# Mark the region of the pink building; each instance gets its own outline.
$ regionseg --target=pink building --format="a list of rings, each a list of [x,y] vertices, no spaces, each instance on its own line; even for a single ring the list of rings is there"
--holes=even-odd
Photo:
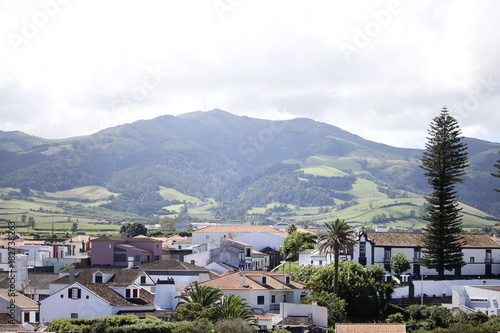
[[[162,251],[162,242],[154,239],[142,236],[133,238],[107,236],[91,240],[92,251],[91,260],[92,265],[127,266],[129,258],[133,258],[133,265],[135,266],[147,262],[156,261],[161,259]]]

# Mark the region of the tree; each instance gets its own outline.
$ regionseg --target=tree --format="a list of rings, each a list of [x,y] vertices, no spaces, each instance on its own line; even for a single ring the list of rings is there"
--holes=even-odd
[[[146,235],[147,233],[147,229],[143,223],[129,223],[122,225],[120,229],[120,234],[124,236],[125,237],[131,238],[140,235]]]
[[[175,221],[171,218],[164,218],[160,220],[159,223],[163,232],[168,234],[172,234],[175,233]]]
[[[292,224],[289,225],[286,231],[287,231],[288,235],[292,234],[292,233],[297,231],[297,229],[296,225],[292,223]]]
[[[500,160],[496,160],[498,161],[495,163],[494,162],[494,167],[498,169],[497,170],[495,173],[491,173],[491,175],[497,178],[500,178]],[[495,189],[495,191],[500,192],[500,189]]]
[[[209,286],[204,286],[206,285],[201,286],[195,281],[194,287],[188,290],[185,295],[176,296],[176,298],[180,299],[179,305],[185,303],[192,302],[201,304],[204,307],[210,307],[217,303],[221,298],[223,294],[220,289]]]
[[[22,214],[21,217],[22,222],[25,223],[26,222],[27,216],[26,214]]]
[[[35,223],[35,221],[34,217],[30,216],[28,219],[28,224],[30,228],[31,226],[32,231],[34,229],[36,221]]]
[[[78,230],[78,224],[75,222],[74,221],[70,230],[73,234],[77,232],[76,231]]]
[[[256,332],[254,328],[247,322],[241,319],[237,318],[238,319],[225,320],[219,321],[215,323],[215,326],[217,330],[217,332],[232,333],[252,333]],[[204,331],[207,332],[209,331]]]
[[[345,220],[337,219],[330,223],[324,223],[327,228],[327,233],[320,236],[318,240],[320,253],[334,252],[335,275],[333,292],[338,295],[338,273],[340,250],[346,253],[351,250],[356,242],[354,238],[354,232]]]
[[[346,322],[347,318],[346,307],[346,301],[340,298],[333,293],[324,290],[320,290],[315,292],[308,296],[306,296],[301,299],[300,304],[310,304],[315,300],[319,306],[327,307],[328,311],[328,326],[333,327],[335,323],[339,323]]]
[[[423,174],[428,177],[428,182],[431,186],[433,191],[430,197],[425,197],[428,203],[427,212],[422,218],[430,223],[423,229],[426,233],[424,239],[425,247],[422,252],[426,255],[421,260],[421,264],[430,269],[436,269],[439,278],[443,279],[445,270],[457,269],[465,265],[462,251],[463,241],[460,235],[462,230],[460,210],[455,189],[455,183],[464,181],[462,177],[465,173],[464,169],[468,167],[467,160],[467,146],[461,142],[461,130],[456,120],[449,114],[447,109],[443,108],[440,115],[434,118],[428,131],[429,136],[426,145],[426,150],[423,154],[421,168],[427,171]]]
[[[405,272],[411,268],[411,262],[404,253],[396,253],[395,255],[391,257],[390,261],[390,265],[392,270],[394,274],[399,275]]]
[[[216,320],[230,320],[238,318],[243,320],[249,322],[253,320],[252,312],[252,308],[248,305],[242,297],[232,294],[228,294],[221,296],[220,301],[214,305],[214,315]]]
[[[291,261],[294,261],[298,259],[298,254],[303,251],[307,249],[313,249],[316,242],[317,236],[311,233],[293,232],[284,239],[283,244],[281,251],[285,254],[285,258]]]

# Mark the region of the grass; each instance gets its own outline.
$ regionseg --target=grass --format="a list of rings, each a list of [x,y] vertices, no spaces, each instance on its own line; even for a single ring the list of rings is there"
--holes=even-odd
[[[45,192],[46,196],[57,198],[69,198],[82,199],[95,200],[107,198],[112,195],[118,195],[118,193],[114,193],[109,191],[105,188],[101,186],[84,186],[86,187],[81,187],[69,190],[64,191],[50,192]]]
[[[309,174],[316,176],[331,177],[344,177],[348,176],[348,174],[338,169],[325,165],[316,165],[314,166],[310,166],[303,168],[299,169],[299,171],[303,171],[304,173]]]
[[[189,196],[182,193],[171,188],[168,188],[160,186],[160,189],[158,193],[166,200],[172,201],[177,200],[181,202],[191,203],[200,205],[203,204],[203,201],[195,197]]]

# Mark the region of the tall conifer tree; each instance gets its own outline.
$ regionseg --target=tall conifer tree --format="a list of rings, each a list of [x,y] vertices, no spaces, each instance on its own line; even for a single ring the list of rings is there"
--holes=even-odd
[[[423,229],[426,233],[424,237],[425,247],[422,252],[426,255],[421,260],[422,265],[428,268],[437,270],[439,279],[444,279],[444,271],[457,269],[465,265],[462,251],[463,241],[460,235],[462,230],[460,210],[455,189],[455,183],[464,181],[463,176],[467,167],[467,146],[461,142],[461,131],[457,121],[450,115],[446,107],[441,110],[440,116],[434,118],[428,131],[429,136],[426,145],[426,150],[423,154],[421,167],[426,171],[424,175],[428,177],[428,182],[434,191],[426,199],[428,203],[427,212],[422,218],[430,223]]]
[[[497,168],[497,172],[493,173],[490,174],[495,177],[500,178],[500,160],[496,160],[498,161],[495,164],[494,162],[494,167]],[[500,189],[495,189],[495,191],[500,192]]]

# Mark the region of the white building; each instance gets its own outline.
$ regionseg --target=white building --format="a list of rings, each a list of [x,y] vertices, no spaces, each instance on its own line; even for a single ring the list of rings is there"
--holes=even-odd
[[[500,285],[490,286],[485,285],[481,286],[472,286],[468,285],[466,286],[454,286],[452,292],[452,308],[468,312],[473,312],[480,311],[490,316],[493,315],[500,316],[500,307],[499,303],[500,299]]]
[[[6,313],[10,315],[15,320],[23,324],[35,324],[39,322],[39,307],[36,302],[21,294],[16,292],[0,292],[0,313]]]
[[[197,245],[206,243],[223,238],[234,239],[248,234],[257,232],[262,233],[267,233],[281,235],[285,237],[287,236],[287,234],[268,226],[260,225],[240,225],[232,226],[221,225],[217,226],[209,226],[193,231],[192,238],[193,236],[192,244]],[[266,244],[260,248],[256,247],[257,251],[258,250],[270,245]]]

